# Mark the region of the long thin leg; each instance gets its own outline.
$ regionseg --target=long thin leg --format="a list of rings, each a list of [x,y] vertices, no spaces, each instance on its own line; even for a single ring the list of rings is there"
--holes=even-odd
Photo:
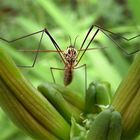
[[[65,65],[65,63],[66,63],[64,58],[64,54],[63,56],[62,51],[59,46],[51,35],[48,31],[49,30],[45,29],[45,33],[48,35],[54,46],[58,52],[61,58]]]
[[[133,51],[129,53],[124,49],[111,36],[105,33],[103,30],[100,29],[101,32],[104,33],[111,40],[114,42],[114,44],[126,54],[126,55],[132,55],[132,54],[135,54],[135,53],[140,51],[140,49]],[[129,41],[137,37],[130,38],[130,40],[126,40],[126,41]],[[125,39],[122,37],[122,39]],[[137,36],[138,37],[138,36]]]
[[[92,25],[94,28],[94,26],[109,33],[119,37],[127,41],[133,40],[134,39],[138,37],[140,37],[140,34],[134,36],[130,38],[128,38],[121,36],[116,33],[110,31],[101,27],[97,25]]]
[[[87,86],[87,69],[86,64],[83,64],[83,65],[76,67],[74,67],[74,69],[78,69],[84,67],[85,69],[85,92],[86,94]],[[53,79],[54,83],[56,83],[53,72],[54,68],[56,70],[66,70],[64,68],[60,68],[50,67],[51,74]]]
[[[78,65],[83,56],[90,45],[91,43],[94,39],[100,30],[104,35],[105,35],[112,41],[114,42],[116,46],[120,49],[127,55],[131,55],[139,51],[140,51],[140,49],[137,50],[130,53],[129,53],[118,44],[111,36],[104,32],[107,32],[114,35],[118,36],[123,39],[127,41],[133,40],[134,39],[138,37],[140,37],[140,34],[130,38],[126,38],[110,31],[98,26],[99,25],[92,25],[89,30],[81,46],[78,54],[77,57],[77,59],[80,53],[80,49],[81,51],[83,47],[85,42],[87,39],[87,38],[94,27],[97,27],[97,29],[93,36],[92,37],[90,41],[84,50],[82,54],[77,62],[76,67]]]
[[[90,45],[97,34],[98,34],[99,30],[98,28],[92,37],[88,44],[84,50],[82,54],[78,60],[76,66],[78,65],[83,56]],[[82,50],[82,47],[79,49]],[[80,52],[80,51],[79,50],[79,52]],[[78,57],[78,56],[77,55],[77,57]]]
[[[115,43],[116,46],[120,49],[127,55],[131,55],[139,51],[140,51],[140,49],[137,50],[130,53],[129,53],[118,44],[111,36],[106,33],[107,32],[115,36],[117,36],[122,39],[126,41],[130,41],[138,37],[140,37],[140,34],[137,35],[133,37],[129,38],[124,37],[119,35],[116,33],[112,32],[97,25],[93,25],[93,27],[96,27],[105,35],[111,40]]]
[[[66,70],[61,68],[50,67],[51,74],[53,79],[54,83],[56,83],[53,72],[54,68],[56,70]]]
[[[76,67],[73,69],[78,69],[84,67],[85,69],[85,93],[86,95],[87,85],[87,68],[86,64],[83,64],[83,65]]]
[[[42,39],[44,34],[44,32],[48,35],[54,46],[59,54],[61,58],[65,65],[65,59],[63,57],[62,51],[63,52],[60,48],[59,46],[50,34],[47,30],[48,29],[44,29],[44,31],[42,33],[41,40],[40,38],[39,46],[36,52],[35,58],[33,63],[32,66],[30,66],[31,67],[34,67],[35,63],[36,63],[37,57],[39,53],[40,48]],[[26,65],[26,68],[30,68],[29,67],[29,66],[27,67]]]
[[[40,48],[41,44],[41,43],[45,29],[39,31],[23,36],[22,36],[18,38],[12,40],[8,40],[0,37],[0,40],[2,40],[8,43],[13,43],[14,42],[25,38],[39,33],[42,33],[39,44],[37,50],[37,52],[36,52],[34,60],[32,64],[27,66],[20,65],[16,65],[19,67],[26,68],[33,68],[36,62],[38,56],[38,52]]]
[[[36,52],[35,57],[33,61],[32,65],[26,66],[22,66],[18,65],[20,66],[16,65],[19,67],[26,68],[33,68],[35,65],[37,58],[39,54],[39,52],[41,45],[42,40],[44,33],[44,31],[43,31],[40,39],[38,47]]]
[[[12,40],[8,40],[0,37],[0,40],[2,40],[8,43],[11,43],[21,39],[23,39],[30,36],[43,32],[44,32],[45,29],[38,31],[24,36],[22,36],[18,38]]]
[[[89,35],[93,28],[93,25],[92,25],[86,35],[81,45],[79,50],[80,50],[82,49]],[[80,51],[79,51],[77,57],[78,59],[80,52]]]
[[[48,35],[54,46],[58,52],[60,56],[64,63],[65,63],[65,59],[62,57],[64,57],[62,53],[63,52],[60,48],[56,42],[50,34],[46,28],[44,29],[33,33],[23,36],[22,36],[18,38],[12,40],[8,40],[0,37],[0,40],[2,40],[8,43],[11,43],[17,41],[21,39],[23,39],[30,36],[37,34],[42,32],[42,36],[41,37],[38,48],[36,52],[35,58],[32,65],[30,66],[19,66],[17,67],[22,67],[29,68],[34,67],[34,66],[36,62],[37,57],[39,52],[40,46],[43,36],[44,32]]]

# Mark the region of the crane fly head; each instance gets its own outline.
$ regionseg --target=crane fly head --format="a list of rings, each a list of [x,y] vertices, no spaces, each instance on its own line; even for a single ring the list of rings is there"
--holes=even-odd
[[[75,47],[70,45],[64,52],[64,56],[67,63],[70,64],[75,64],[76,62],[77,55],[77,51],[76,48],[73,48]]]

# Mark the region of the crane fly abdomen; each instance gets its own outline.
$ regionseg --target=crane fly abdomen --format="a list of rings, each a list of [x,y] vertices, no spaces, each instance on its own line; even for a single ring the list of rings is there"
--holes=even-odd
[[[65,60],[65,64],[64,79],[64,84],[65,86],[69,85],[72,81],[73,77],[73,70],[75,66],[76,63],[77,51],[74,47],[75,46],[69,46],[65,52],[63,53]]]
[[[73,69],[71,68],[65,67],[64,76],[64,84],[65,86],[69,85],[72,81],[73,77]]]

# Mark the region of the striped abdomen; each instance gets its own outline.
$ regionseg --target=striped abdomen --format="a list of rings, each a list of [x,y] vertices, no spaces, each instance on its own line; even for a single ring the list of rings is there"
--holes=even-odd
[[[67,68],[66,66],[64,74],[64,84],[65,86],[69,85],[72,81],[73,77],[73,69],[71,67]]]

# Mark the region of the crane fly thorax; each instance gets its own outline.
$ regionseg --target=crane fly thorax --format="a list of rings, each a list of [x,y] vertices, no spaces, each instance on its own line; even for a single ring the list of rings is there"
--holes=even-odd
[[[77,50],[73,47],[71,46],[67,48],[64,52],[64,57],[67,65],[75,65],[77,61]]]

